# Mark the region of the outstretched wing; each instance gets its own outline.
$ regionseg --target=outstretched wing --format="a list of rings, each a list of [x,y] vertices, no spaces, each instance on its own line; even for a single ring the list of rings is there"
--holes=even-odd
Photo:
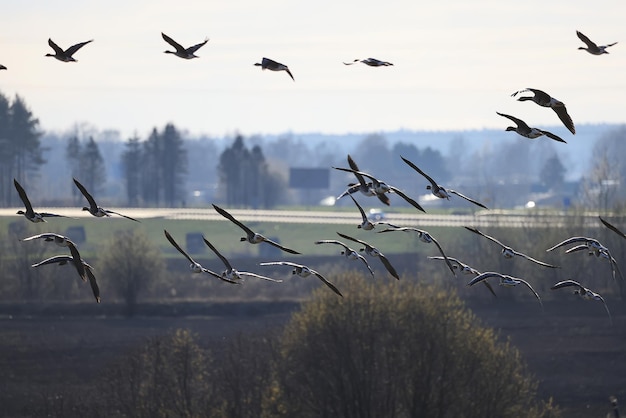
[[[203,240],[208,247],[217,255],[226,267],[227,269],[232,270],[232,267],[228,260],[203,236]]]
[[[556,106],[551,108],[553,109],[553,110],[557,115],[567,129],[573,134],[575,134],[575,128],[574,123],[572,119],[568,113],[566,107],[564,106]]]
[[[539,131],[544,134],[546,136],[556,141],[564,143],[568,143],[567,142],[558,136],[548,131],[542,130]]]
[[[162,38],[169,44],[176,49],[177,52],[184,53],[186,52],[185,48],[170,37],[162,32]]]
[[[48,43],[50,47],[54,50],[57,55],[61,55],[64,53],[63,49],[58,46],[51,38],[49,38]]]
[[[312,273],[317,277],[328,287],[335,293],[341,297],[343,297],[342,293],[330,282],[319,273],[315,270],[311,270]]]
[[[526,259],[542,266],[550,268],[561,268],[558,266],[552,265],[535,259],[527,255],[517,251],[513,250],[512,250],[515,255]]]
[[[588,243],[590,240],[590,238],[584,237],[571,237],[561,242],[546,250],[546,252],[552,251],[560,247],[568,245],[574,243],[581,242]]]
[[[598,49],[598,46],[585,35],[579,31],[576,31],[578,38],[586,44],[588,48],[594,49]]]
[[[353,194],[349,194],[350,198],[352,199],[359,211],[362,217],[363,222],[365,222],[368,220],[363,208],[360,205],[352,195]]]
[[[524,130],[530,130],[530,128],[525,122],[520,119],[510,115],[504,114],[499,112],[495,112],[499,115],[503,117],[507,118],[512,121],[520,128]]]
[[[76,247],[72,243],[68,243],[68,247],[72,256],[74,265],[79,275],[83,281],[87,281],[85,267],[83,263],[82,259]]]
[[[197,264],[177,243],[173,238],[168,232],[167,230],[164,230],[164,233],[169,242],[183,255],[193,264]]]
[[[73,178],[73,180],[75,184],[87,200],[92,210],[97,210],[98,206],[94,198],[93,197],[80,182]]]
[[[318,240],[313,243],[318,244],[333,244],[342,246],[346,251],[350,251],[351,249],[345,244],[337,240]]]
[[[385,255],[379,252],[378,256],[384,266],[391,275],[398,280],[400,279],[400,278],[397,272]]]
[[[417,201],[408,196],[403,192],[395,187],[391,186],[389,186],[390,190],[391,190],[396,194],[402,198],[407,202],[417,209],[423,212],[426,212]]]
[[[75,53],[81,48],[87,44],[93,41],[94,40],[90,40],[88,41],[83,42],[70,46],[65,52],[66,55],[70,57]]]
[[[507,247],[502,243],[498,240],[492,237],[481,232],[481,231],[474,227],[469,227],[465,226],[465,230],[466,229],[477,234],[482,236],[487,239],[499,245],[504,248]]]
[[[601,217],[599,217],[600,221],[608,228],[616,233],[623,238],[625,238],[626,240],[626,234],[625,234],[620,230],[616,227],[605,220]]]
[[[279,283],[282,283],[282,280],[277,279],[273,279],[268,277],[253,273],[252,272],[238,271],[239,274],[243,276],[255,277],[256,278],[262,279],[268,281]]]
[[[192,54],[194,53],[200,48],[206,44],[209,40],[208,38],[202,42],[187,48],[187,52]]]
[[[86,267],[86,271],[92,291],[97,303],[101,302],[100,296],[100,292],[96,279],[95,275],[93,273],[92,269],[88,267]]]
[[[443,249],[438,242],[432,235],[428,234],[434,244],[436,245],[447,264],[450,270],[456,278],[456,272],[452,264],[444,252]]]
[[[550,288],[551,290],[555,290],[567,287],[576,287],[580,290],[585,289],[579,283],[573,280],[564,280],[566,281],[561,281],[557,283]]]
[[[256,234],[252,230],[239,221],[234,218],[230,213],[214,204],[213,205],[214,209],[220,214],[238,226],[243,230],[250,236]]]
[[[300,253],[292,249],[285,247],[280,244],[265,237],[263,237],[263,242],[265,242],[288,253],[293,254],[300,254]]]
[[[450,193],[454,194],[472,203],[485,209],[489,209],[486,206],[481,203],[466,196],[454,190],[448,189],[447,191]]]
[[[26,213],[32,213],[34,212],[31,204],[25,191],[22,186],[18,183],[16,179],[14,179],[14,185],[18,193],[18,194],[24,205],[26,210]]]
[[[543,304],[541,299],[539,295],[529,283],[525,280],[517,278],[516,280],[517,280],[531,290],[531,291],[535,296],[539,302],[541,306],[541,307],[543,311]]]
[[[413,163],[407,159],[401,156],[401,159],[408,165],[419,173],[428,180],[431,184],[433,190],[434,190],[438,189],[438,185],[433,179],[420,169]]]
[[[472,286],[489,278],[493,277],[497,277],[501,279],[503,278],[503,275],[499,273],[495,272],[485,272],[475,277],[466,285],[471,286]]]
[[[120,213],[109,210],[105,210],[106,213],[110,214],[114,214],[125,218],[133,221],[141,223],[140,222],[140,221],[134,218],[124,215]]]

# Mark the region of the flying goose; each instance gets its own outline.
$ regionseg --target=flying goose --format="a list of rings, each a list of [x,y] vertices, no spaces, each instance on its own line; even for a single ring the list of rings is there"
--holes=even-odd
[[[246,237],[241,237],[240,241],[247,241],[252,244],[256,244],[264,242],[291,254],[301,254],[294,250],[285,247],[273,241],[258,233],[256,233],[242,223],[235,219],[230,213],[214,204],[213,205],[214,209],[220,214],[224,217],[232,222],[238,226],[246,233]]]
[[[471,275],[477,276],[481,274],[479,271],[453,257],[448,257],[448,259],[452,264],[454,269],[455,269],[466,275],[473,274]],[[494,297],[498,297],[497,296],[490,283],[486,281],[481,282],[485,285]],[[440,256],[428,256],[427,259],[439,260],[443,260],[445,261],[444,257]]]
[[[394,227],[396,226],[386,222],[373,222],[369,220],[364,210],[361,206],[351,194],[349,194],[349,198],[350,197],[357,207],[361,215],[362,219],[361,224],[357,225],[357,228],[362,229],[368,231],[374,229],[376,225],[388,225]]]
[[[110,210],[103,209],[102,207],[98,206],[95,200],[92,196],[80,182],[73,178],[75,184],[87,200],[90,206],[81,208],[84,211],[89,211],[93,216],[98,217],[109,217],[113,214],[117,215],[136,222],[141,222],[136,219]]]
[[[407,159],[401,156],[402,160],[408,165],[428,180],[431,184],[426,186],[426,189],[431,191],[433,195],[439,198],[450,200],[450,194],[456,195],[476,205],[485,209],[489,209],[485,205],[462,194],[456,191],[451,189],[447,190],[442,186],[438,184],[429,176],[420,169],[413,163]]]
[[[321,244],[332,244],[342,246],[344,249],[339,253],[344,256],[350,260],[359,260],[363,262],[363,263],[371,274],[373,278],[374,276],[373,271],[365,258],[356,251],[348,246],[342,242],[337,240],[319,240],[314,243],[318,245]]]
[[[53,57],[60,61],[65,62],[76,62],[77,60],[73,58],[73,54],[74,54],[81,48],[85,45],[93,41],[93,39],[88,41],[79,43],[72,46],[64,50],[61,48],[49,38],[48,43],[50,47],[54,50],[55,54],[46,54],[45,56],[49,57]]]
[[[605,49],[618,43],[616,42],[601,46],[599,46],[589,39],[589,38],[579,31],[576,31],[578,38],[586,44],[586,47],[578,47],[579,50],[585,50],[589,53],[593,55],[600,55],[610,53]]]
[[[308,266],[286,261],[277,261],[273,262],[263,262],[258,265],[265,266],[271,266],[280,265],[293,267],[292,274],[301,276],[305,278],[313,275],[318,278],[335,293],[340,296],[343,297],[340,291],[330,282],[318,272],[308,267]]]
[[[213,251],[226,267],[219,276],[224,280],[233,282],[234,281],[241,281],[245,277],[253,277],[273,282],[280,283],[283,281],[274,279],[264,276],[249,272],[241,271],[234,269],[228,260],[203,236],[203,240],[208,247]]]
[[[576,236],[567,239],[546,250],[548,252],[567,245],[578,243],[583,243],[566,250],[567,254],[584,250],[587,250],[589,255],[594,255],[597,257],[606,259],[611,263],[613,279],[616,279],[616,273],[618,273],[623,280],[623,277],[615,259],[611,254],[608,248],[602,244],[597,239],[586,237]]]
[[[414,207],[423,212],[425,211],[416,201],[405,194],[400,190],[395,187],[388,184],[378,179],[367,173],[349,168],[333,167],[334,169],[352,173],[358,175],[369,178],[371,180],[371,184],[369,187],[377,196],[384,195],[387,193],[395,193],[406,201]]]
[[[514,122],[517,126],[515,127],[511,126],[507,127],[505,131],[515,131],[520,135],[527,138],[531,139],[535,139],[545,135],[545,136],[559,142],[566,143],[566,141],[548,131],[537,129],[539,128],[531,128],[523,121],[515,117],[501,113],[495,112],[499,115],[509,119]]]
[[[282,64],[267,58],[263,57],[261,63],[255,63],[254,66],[260,66],[262,70],[281,71],[286,71],[289,76],[290,76],[294,82],[295,80],[287,65]]]
[[[88,278],[92,291],[97,303],[101,303],[99,288],[94,274],[93,273],[93,267],[80,258],[73,254],[72,256],[62,255],[53,256],[38,263],[31,265],[31,267],[36,268],[44,265],[51,264],[66,265],[68,262],[73,264],[79,273],[83,281],[87,281],[85,273]],[[73,246],[70,246],[70,251],[72,251]],[[79,270],[83,271],[82,275]],[[80,259],[80,263],[76,261]]]
[[[239,284],[239,283],[226,278],[204,267],[200,264],[195,261],[188,253],[183,250],[168,232],[167,230],[164,230],[165,235],[169,242],[184,256],[189,260],[190,264],[190,270],[194,273],[206,273],[219,279],[232,284]]]
[[[25,218],[34,223],[42,222],[46,222],[45,217],[67,217],[65,216],[56,214],[41,212],[39,213],[34,211],[31,204],[29,199],[25,191],[21,185],[14,178],[14,185],[17,191],[19,196],[23,203],[25,207],[25,211],[19,210],[16,213],[24,216]]]
[[[395,231],[416,232],[420,240],[425,243],[434,243],[437,247],[439,251],[444,258],[450,270],[456,278],[456,273],[454,268],[452,264],[444,252],[441,246],[435,238],[431,234],[424,230],[419,229],[412,227],[392,227],[379,231],[379,233],[390,232]]]
[[[508,275],[501,274],[496,272],[486,272],[477,276],[468,283],[468,286],[472,286],[477,283],[482,282],[489,278],[494,277],[498,277],[500,280],[499,285],[507,287],[513,287],[522,284],[529,288],[539,302],[543,311],[543,306],[541,298],[528,282],[522,279],[513,277]]]
[[[360,240],[346,235],[338,232],[336,232],[339,236],[345,239],[361,244],[364,248],[359,249],[359,252],[364,252],[368,255],[372,257],[378,257],[384,266],[391,275],[395,278],[399,280],[400,279],[398,273],[383,253],[378,249],[365,241]]]
[[[594,300],[601,301],[604,305],[606,311],[612,325],[612,318],[610,312],[606,303],[604,299],[600,294],[596,293],[589,289],[583,286],[579,283],[573,280],[567,280],[556,283],[550,290],[554,290],[569,287],[575,287],[574,294],[575,294],[586,300]]]
[[[529,92],[535,94],[532,96],[521,96],[516,100],[521,101],[532,101],[540,106],[551,108],[557,115],[567,129],[573,134],[575,134],[575,127],[573,121],[568,113],[564,103],[552,97],[544,91],[531,88],[527,88],[511,94],[514,98],[518,93]]]
[[[515,250],[511,247],[505,245],[498,240],[490,236],[483,233],[476,228],[470,227],[465,226],[465,230],[466,229],[476,234],[480,235],[497,244],[502,247],[502,254],[504,257],[509,259],[515,256],[519,256],[542,266],[552,268],[561,268],[558,266],[552,265],[535,259],[529,256]]]
[[[386,66],[393,66],[393,64],[389,62],[383,61],[373,58],[368,58],[366,59],[356,59],[351,62],[345,63],[347,62],[343,62],[345,66],[346,65],[352,65],[358,62],[360,62],[369,66],[375,67]]]
[[[7,67],[3,65],[0,65],[0,70],[7,70]]]
[[[613,231],[621,237],[626,239],[626,234],[613,225],[608,222],[601,217],[599,217],[599,218],[604,225],[608,228]]]
[[[346,195],[356,193],[357,191],[368,197],[375,196],[384,204],[388,206],[390,205],[390,201],[388,196],[384,193],[377,193],[374,188],[372,183],[367,183],[364,178],[360,171],[358,166],[351,156],[348,153],[347,160],[349,165],[352,170],[354,170],[353,173],[357,179],[358,183],[351,183],[347,185],[350,187],[335,199],[338,200]]]
[[[208,42],[209,39],[207,38],[202,42],[198,44],[185,48],[175,41],[170,37],[162,32],[162,38],[169,44],[174,47],[176,51],[171,51],[167,50],[163,53],[175,54],[174,55],[181,58],[186,59],[199,58],[194,53]]]

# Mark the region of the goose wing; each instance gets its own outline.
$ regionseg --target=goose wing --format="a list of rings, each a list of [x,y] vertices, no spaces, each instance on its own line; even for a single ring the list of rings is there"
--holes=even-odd
[[[140,221],[136,219],[126,215],[120,214],[122,213],[115,212],[111,210],[105,210],[106,213],[110,214],[114,214],[122,217],[133,221],[141,223],[140,222]]]
[[[90,206],[92,211],[96,211],[98,210],[98,206],[94,198],[79,181],[74,178],[73,179],[73,180],[75,184],[87,200]]]
[[[566,107],[564,106],[554,106],[556,107],[552,107],[552,109],[557,115],[567,129],[573,134],[575,134],[575,128],[574,123],[572,119],[568,113]]]
[[[369,271],[371,273],[372,277],[374,277],[374,273],[366,259],[361,255],[357,253],[356,254],[358,258],[358,259],[362,261]]]
[[[462,194],[457,191],[450,189],[446,190],[450,193],[454,194],[476,205],[485,209],[489,209],[486,206],[481,203]]]
[[[69,242],[68,247],[73,259],[73,263],[79,275],[83,281],[87,281],[86,274],[86,270],[81,257],[75,245]]]
[[[581,32],[580,31],[576,31],[576,33],[579,39],[586,44],[588,48],[596,50],[600,49],[598,47],[598,46],[585,35]]]
[[[100,296],[100,292],[95,275],[94,275],[92,270],[91,267],[85,267],[86,271],[93,294],[98,304],[99,303],[101,302]]]
[[[396,270],[395,269],[384,254],[379,252],[378,256],[384,266],[391,275],[398,280],[400,280],[400,278]]]
[[[546,250],[546,252],[552,251],[560,247],[579,242],[583,242],[586,244],[591,241],[597,241],[586,237],[580,237],[576,236],[578,237],[572,237],[565,240],[561,242]]]
[[[499,273],[495,272],[485,272],[481,274],[480,274],[472,279],[467,285],[472,286],[489,278],[493,277],[497,277],[501,279],[503,278],[503,275]]]
[[[269,278],[270,277],[263,276],[255,273],[242,271],[238,271],[239,274],[243,276],[253,277],[277,283],[282,283],[282,280]]]
[[[432,189],[434,191],[439,188],[439,186],[433,179],[420,169],[413,163],[409,160],[401,156],[401,159],[408,165],[423,176],[424,177],[431,183]]]
[[[608,222],[601,217],[599,217],[600,221],[608,228],[619,235],[621,237],[626,239],[626,234],[613,225]]]
[[[207,37],[203,42],[199,43],[188,48],[187,49],[186,51],[189,53],[193,54],[194,53],[200,48],[206,44],[209,40]]]
[[[339,236],[345,239],[347,239],[360,244],[364,246],[374,248],[370,244],[365,241],[357,239],[339,232],[336,232]]]
[[[229,261],[203,236],[203,240],[208,247],[218,256],[227,269],[232,270],[234,270],[233,269]]]
[[[360,185],[364,186],[368,186],[361,174],[358,166],[351,156],[348,153],[347,160],[349,165],[358,181]]]
[[[162,38],[169,44],[176,49],[176,51],[180,53],[184,53],[187,52],[183,46],[178,43],[170,37],[162,32]]]
[[[486,234],[485,234],[476,228],[474,227],[469,227],[465,226],[464,228],[470,231],[482,236],[487,239],[499,245],[503,248],[504,248],[508,247],[506,246],[498,240]]]
[[[232,215],[225,210],[214,204],[213,205],[214,209],[220,214],[224,217],[232,222],[238,226],[249,236],[252,236],[256,233],[253,231],[248,227],[239,221],[235,219]]]
[[[540,261],[529,256],[523,253],[519,252],[515,250],[512,250],[515,255],[526,259],[539,265],[550,268],[559,268],[561,267],[557,266],[547,263]]]
[[[367,216],[364,211],[362,207],[360,205],[352,195],[353,194],[349,194],[350,197],[353,201],[357,207],[362,217],[363,222],[367,222],[368,220]]]
[[[541,299],[539,295],[529,283],[525,280],[517,278],[518,281],[523,284],[529,289],[530,289],[539,302],[543,311],[543,304]]]
[[[65,53],[64,52],[63,49],[58,46],[50,37],[48,40],[48,45],[54,50],[57,55],[61,55]]]
[[[584,290],[584,287],[579,283],[573,280],[566,280],[558,282],[549,289],[554,290],[555,290],[567,287],[576,287],[580,290]]]
[[[186,253],[177,243],[173,238],[168,232],[167,230],[164,230],[164,233],[169,242],[184,256],[188,259],[189,262],[193,264],[197,264],[193,259],[193,258]]]
[[[522,130],[526,131],[530,131],[530,127],[523,121],[520,119],[510,115],[504,114],[499,112],[495,112],[499,115],[503,117],[507,118],[512,121]]]
[[[66,50],[65,53],[69,58],[81,48],[87,44],[94,41],[92,40],[94,39],[87,41],[75,44],[76,45],[73,45]]]
[[[267,242],[266,243],[275,247],[281,249],[281,250],[291,254],[300,254],[300,252],[298,252],[292,249],[286,247],[272,240],[265,237],[263,237],[263,242]]]
[[[263,262],[259,263],[259,265],[264,266],[277,265],[281,265],[293,267],[303,267],[305,266],[296,263],[285,261],[279,261],[275,262]]]
[[[430,238],[435,245],[436,245],[449,268],[452,273],[456,278],[456,273],[452,264],[444,252],[443,249],[436,239],[425,231],[422,231],[426,233],[427,233]]]
[[[391,190],[396,194],[402,198],[407,202],[417,209],[423,212],[425,212],[425,210],[415,200],[405,194],[405,193],[393,186],[389,186],[390,190]]]
[[[32,206],[28,197],[25,191],[22,186],[18,183],[16,179],[14,179],[14,185],[18,193],[18,194],[24,205],[26,210],[26,213],[32,216],[34,213]]]
[[[346,251],[353,251],[348,246],[340,241],[336,240],[319,240],[315,241],[315,244],[333,244],[342,246]]]
[[[314,270],[310,270],[313,274],[335,293],[341,297],[343,297],[342,293],[330,282],[324,277],[321,274]]]
[[[64,255],[56,255],[58,256],[53,256],[46,259],[37,263],[31,265],[31,267],[35,267],[34,268],[42,266],[42,265],[53,264],[65,265],[69,262],[73,262],[73,258],[72,256]]]
[[[549,138],[559,142],[566,143],[568,143],[567,142],[558,136],[548,131],[543,130],[539,130],[541,133]]]

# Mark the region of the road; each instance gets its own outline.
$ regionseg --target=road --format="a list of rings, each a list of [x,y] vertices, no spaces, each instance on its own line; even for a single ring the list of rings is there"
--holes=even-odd
[[[464,226],[487,227],[562,227],[573,222],[573,218],[579,220],[580,214],[553,213],[547,214],[536,212],[521,213],[517,211],[497,210],[483,210],[470,214],[456,214],[386,213],[384,221],[401,226],[412,226],[427,227],[432,226],[449,227]],[[358,212],[305,210],[297,211],[268,210],[229,209],[230,213],[238,219],[244,222],[345,224],[358,224],[361,220]],[[159,218],[164,219],[213,220],[225,220],[212,208],[109,208],[137,219]],[[84,218],[92,216],[87,212],[71,207],[36,208],[37,211],[54,213],[74,218]],[[590,213],[585,215],[585,224],[592,226],[599,226],[597,214]],[[17,218],[16,212],[21,208],[2,208],[0,212],[0,216],[13,216]]]

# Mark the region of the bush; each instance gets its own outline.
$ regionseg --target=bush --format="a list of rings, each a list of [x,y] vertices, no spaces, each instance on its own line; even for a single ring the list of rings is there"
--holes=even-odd
[[[536,400],[536,384],[527,371],[518,351],[506,343],[500,343],[492,330],[481,326],[474,315],[465,308],[458,297],[440,289],[407,283],[375,284],[353,275],[340,281],[347,297],[341,299],[327,292],[318,291],[286,327],[281,342],[281,352],[276,365],[274,386],[266,416],[333,417],[411,417],[419,416],[508,417],[545,416],[550,406],[542,406]]]

